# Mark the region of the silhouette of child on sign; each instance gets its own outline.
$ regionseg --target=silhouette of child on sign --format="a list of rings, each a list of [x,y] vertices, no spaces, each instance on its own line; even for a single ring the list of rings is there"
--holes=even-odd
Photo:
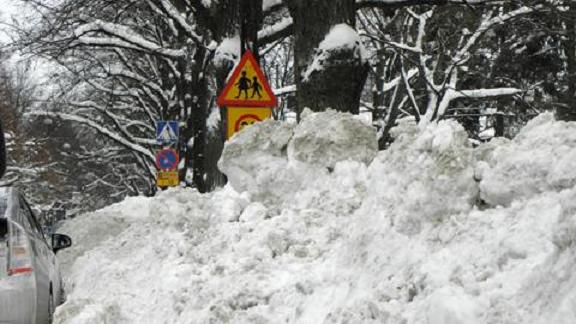
[[[262,97],[260,93],[260,89],[262,89],[262,86],[260,85],[256,76],[254,76],[253,79],[251,88],[253,89],[253,90],[251,98],[255,98],[254,97],[256,93],[258,96],[258,98],[260,98]]]
[[[248,97],[248,90],[251,86],[251,81],[246,76],[246,71],[242,71],[242,75],[237,83],[235,84],[238,88],[238,95],[234,98],[238,99],[241,95],[243,91],[246,100]]]

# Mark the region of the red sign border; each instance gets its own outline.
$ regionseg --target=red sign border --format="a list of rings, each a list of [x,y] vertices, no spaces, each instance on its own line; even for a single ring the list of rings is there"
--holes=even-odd
[[[263,121],[257,115],[248,113],[250,114],[241,115],[236,122],[234,126],[235,132],[239,132],[238,126],[239,127],[241,121],[246,118],[249,117],[250,117],[260,122]]]
[[[225,87],[218,98],[217,102],[219,106],[224,107],[228,106],[233,107],[245,107],[249,106],[256,107],[275,107],[277,104],[277,99],[272,90],[259,65],[256,61],[251,51],[247,50],[242,57],[240,62],[237,66]],[[270,97],[270,100],[265,101],[257,100],[252,101],[250,100],[230,100],[225,98],[232,89],[235,81],[245,66],[247,61],[250,61],[258,78],[262,81],[262,85],[264,89]]]
[[[158,170],[165,171],[176,171],[178,170],[178,166],[180,161],[178,152],[175,150],[171,148],[166,148],[157,152],[156,157],[156,166]],[[161,155],[165,154],[165,152],[170,152],[174,154],[176,158],[176,161],[173,167],[174,168],[166,169],[161,168],[161,164],[159,161]]]

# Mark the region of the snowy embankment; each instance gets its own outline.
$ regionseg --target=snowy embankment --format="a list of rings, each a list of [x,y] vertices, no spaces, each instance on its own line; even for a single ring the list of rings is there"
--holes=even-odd
[[[514,140],[497,139],[474,149],[470,147],[463,128],[451,121],[419,127],[403,122],[395,131],[396,141],[387,151],[376,152],[375,131],[347,115],[331,112],[309,115],[297,126],[267,120],[236,135],[227,146],[219,167],[229,175],[230,186],[214,193],[201,195],[192,190],[169,190],[153,198],[131,198],[109,208],[68,221],[61,230],[75,238],[75,247],[59,254],[67,276],[68,301],[57,310],[56,323],[431,323],[435,324],[512,323],[576,323],[576,123],[557,122],[547,113],[530,122]]]

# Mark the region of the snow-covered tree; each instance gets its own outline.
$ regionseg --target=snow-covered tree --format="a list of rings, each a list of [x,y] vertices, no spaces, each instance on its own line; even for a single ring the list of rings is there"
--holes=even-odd
[[[58,112],[36,112],[48,116],[54,116],[83,124],[132,153],[134,162],[140,165],[141,172],[152,185],[155,173],[154,160],[154,122],[164,119],[179,120],[182,128],[180,143],[181,156],[185,159],[185,168],[182,172],[182,178],[191,171],[194,186],[203,191],[210,189],[211,175],[207,174],[205,156],[208,129],[206,123],[214,99],[216,84],[211,78],[215,71],[212,61],[217,45],[235,26],[236,13],[234,1],[221,1],[210,6],[199,2],[151,0],[147,1],[64,1],[54,6],[40,1],[31,2],[42,13],[41,28],[26,31],[22,48],[58,62],[66,68],[69,79],[58,101],[68,108]],[[225,64],[228,70],[231,64]]]

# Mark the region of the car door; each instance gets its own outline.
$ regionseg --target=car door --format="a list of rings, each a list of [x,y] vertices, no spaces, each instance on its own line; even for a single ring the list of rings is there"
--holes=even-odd
[[[34,256],[33,260],[37,289],[36,293],[37,297],[37,312],[41,318],[47,314],[49,306],[51,277],[53,277],[55,257],[45,239],[41,228],[29,206],[25,199],[19,195],[19,213],[21,218],[25,219],[29,226],[30,232],[30,239],[32,252]]]

